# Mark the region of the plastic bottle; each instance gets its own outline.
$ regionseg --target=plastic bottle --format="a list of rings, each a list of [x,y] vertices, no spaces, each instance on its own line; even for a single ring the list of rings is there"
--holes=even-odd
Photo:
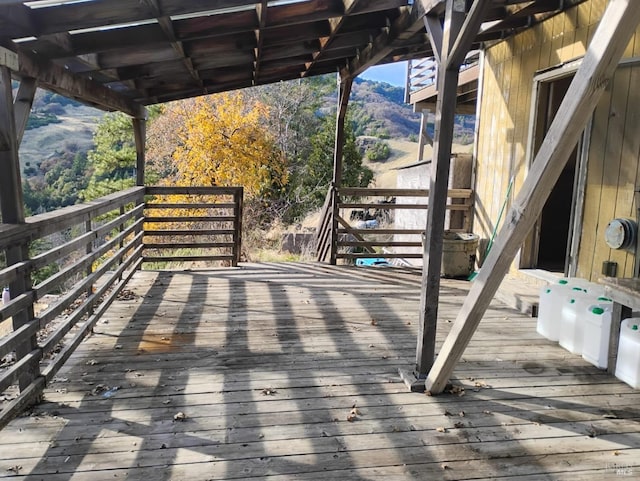
[[[10,301],[10,294],[9,287],[5,287],[3,290],[2,295],[2,303],[3,305],[7,305]]]
[[[569,295],[562,304],[560,328],[559,333],[559,341],[560,345],[574,354],[581,355],[583,350],[584,329],[588,306],[594,301],[589,296],[586,290],[579,287],[573,287]]]
[[[640,329],[639,331],[640,318],[629,318],[622,321],[619,342],[615,376],[636,389],[640,388]]]
[[[606,369],[608,366],[608,362],[610,331],[612,318],[612,311],[611,302],[597,305],[592,305],[588,309],[585,321],[582,357],[589,362],[601,369]]]
[[[558,341],[559,337],[560,313],[562,302],[569,293],[571,288],[568,279],[561,279],[556,283],[542,288],[540,292],[540,296],[537,326],[537,332],[544,336],[551,341]]]

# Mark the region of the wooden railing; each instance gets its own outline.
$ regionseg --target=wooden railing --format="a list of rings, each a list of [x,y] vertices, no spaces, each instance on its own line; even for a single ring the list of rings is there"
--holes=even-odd
[[[409,61],[408,78],[407,86],[408,88],[408,94],[410,94],[428,87],[433,86],[437,83],[437,75],[438,65],[435,56],[422,59],[414,60]],[[460,69],[460,73],[479,64],[479,50],[473,50],[468,53]]]
[[[148,187],[146,193],[153,197],[147,201],[145,211],[145,229],[143,261],[157,263],[197,261],[224,261],[236,267],[241,257],[241,243],[243,200],[243,189],[239,187]]]
[[[398,211],[415,213],[428,209],[429,190],[421,189],[380,189],[358,188],[338,188],[329,191],[322,218],[316,237],[317,257],[319,262],[328,261],[334,263],[339,259],[377,258],[394,259],[422,258],[422,236],[424,228],[404,226],[395,215]],[[449,189],[449,194],[447,230],[462,232],[469,232],[471,227],[472,203],[472,189]],[[424,215],[416,216],[418,225],[426,225],[426,220],[421,221]],[[336,215],[335,223],[331,221],[330,217],[334,204]],[[364,213],[366,218],[360,218],[354,214]]]
[[[0,416],[0,427],[28,404],[39,397],[45,384],[51,380],[112,302],[141,262],[144,187],[138,187],[84,204],[30,217],[21,225],[0,225],[0,248],[5,252],[18,249],[22,253],[21,260],[0,270],[0,285],[10,285],[11,301],[0,308],[0,359],[5,359],[4,367],[0,372],[0,392],[13,400],[4,403]],[[46,295],[56,293],[56,303],[46,305]],[[40,246],[41,252],[32,253],[34,246]]]
[[[91,202],[28,218],[23,225],[0,224],[0,281],[0,286],[10,286],[11,301],[0,307],[0,398],[0,428],[25,407],[39,398],[45,385],[50,381],[118,295],[132,275],[145,262],[197,260],[221,261],[236,265],[240,257],[241,243],[242,188],[170,188],[136,187]],[[182,249],[182,254],[158,255],[158,252]],[[216,249],[217,254],[202,254],[201,249]],[[145,194],[152,196],[145,205]],[[166,242],[155,242],[159,237]]]

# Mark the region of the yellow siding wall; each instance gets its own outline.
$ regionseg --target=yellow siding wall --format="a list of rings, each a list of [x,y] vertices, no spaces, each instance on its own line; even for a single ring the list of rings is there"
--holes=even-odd
[[[606,0],[590,0],[487,50],[483,78],[478,145],[476,213],[474,231],[487,240],[492,234],[512,176],[515,180],[511,200],[517,194],[527,172],[526,154],[529,131],[533,77],[536,72],[582,56],[606,6]],[[619,69],[596,111],[589,155],[583,231],[579,254],[578,276],[596,279],[601,276],[602,260],[618,261],[618,276],[630,276],[633,272],[633,255],[609,249],[604,242],[604,230],[610,220],[616,217],[634,217],[633,191],[636,184],[640,185],[638,162],[640,147],[640,67]],[[640,29],[627,50],[625,56],[640,56]],[[517,261],[512,268],[512,273],[517,272]]]

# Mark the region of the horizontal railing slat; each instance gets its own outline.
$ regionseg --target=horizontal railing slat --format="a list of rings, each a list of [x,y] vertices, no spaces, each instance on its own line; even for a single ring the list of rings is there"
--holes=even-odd
[[[145,237],[150,237],[157,236],[161,237],[172,236],[203,236],[226,235],[233,235],[235,231],[231,229],[218,229],[220,230],[212,229],[203,230],[201,229],[196,229],[192,230],[149,230],[145,231]]]
[[[34,299],[34,294],[31,290],[18,296],[11,300],[6,306],[0,307],[0,321],[4,321],[20,312],[28,307],[33,303]]]
[[[201,256],[193,256],[143,256],[143,262],[147,263],[152,262],[182,262],[205,261],[222,261],[231,260],[235,257],[231,254],[227,255]]]
[[[163,210],[167,209],[184,210],[209,209],[234,209],[237,207],[235,203],[214,203],[216,202],[208,203],[162,203],[148,202],[144,205],[146,210],[162,209]]]
[[[202,187],[198,186],[174,187],[148,186],[145,191],[149,195],[170,195],[174,194],[181,195],[211,195],[215,196],[226,195],[234,195],[242,188],[236,187]]]
[[[191,216],[157,217],[150,217],[149,216],[145,217],[145,223],[175,223],[198,222],[231,222],[235,221],[235,216]]]
[[[180,243],[172,242],[171,244],[153,243],[147,243],[143,243],[145,249],[185,249],[208,248],[232,248],[235,244],[232,242],[213,242],[191,243]]]
[[[33,368],[33,365],[39,362],[42,356],[42,353],[40,349],[36,349],[20,359],[7,369],[8,370],[0,375],[0,392],[4,391],[18,380],[19,377],[25,370]]]
[[[347,259],[370,258],[374,257],[387,258],[417,258],[423,258],[423,253],[374,253],[376,254],[368,253],[337,253],[339,258]]]
[[[389,197],[429,197],[429,189],[415,189],[367,188],[343,187],[338,189],[339,196],[364,197],[378,196]],[[451,198],[471,198],[473,191],[470,189],[449,189],[447,196]]]

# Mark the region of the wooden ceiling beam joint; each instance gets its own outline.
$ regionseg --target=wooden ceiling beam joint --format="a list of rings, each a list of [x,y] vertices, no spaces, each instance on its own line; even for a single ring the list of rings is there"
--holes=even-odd
[[[158,22],[158,24],[168,39],[172,47],[182,58],[183,63],[192,77],[201,88],[203,84],[198,71],[195,69],[192,61],[185,51],[183,44],[177,37],[174,29],[173,22],[169,16],[164,14],[157,0],[143,0],[148,6]]]

